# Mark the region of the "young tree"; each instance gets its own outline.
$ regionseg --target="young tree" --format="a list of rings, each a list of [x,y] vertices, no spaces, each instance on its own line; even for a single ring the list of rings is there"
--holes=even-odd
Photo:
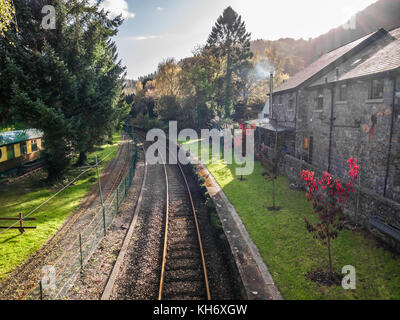
[[[333,270],[331,248],[331,241],[337,238],[339,233],[344,227],[345,218],[343,214],[343,205],[348,202],[350,195],[354,192],[353,187],[354,181],[358,178],[359,168],[356,159],[351,158],[346,162],[350,165],[349,175],[350,181],[342,185],[338,180],[334,180],[328,172],[324,172],[322,176],[318,181],[313,172],[303,170],[300,175],[305,182],[305,185],[308,190],[306,195],[307,199],[313,203],[314,213],[318,216],[319,222],[315,225],[311,223],[304,217],[307,230],[313,234],[314,239],[318,239],[328,248],[329,266],[329,273],[332,278]]]
[[[281,148],[276,148],[269,150],[262,146],[256,156],[259,160],[261,164],[264,169],[262,175],[266,179],[272,182],[272,207],[268,207],[268,211],[278,211],[282,208],[276,205],[276,198],[275,181],[279,175],[279,168],[284,158],[284,154],[281,150]]]
[[[222,58],[225,64],[225,74],[224,79],[222,79],[224,90],[223,104],[224,114],[228,118],[232,114],[234,102],[234,95],[235,91],[233,77],[239,74],[241,70],[252,56],[250,49],[250,35],[252,34],[246,32],[245,24],[240,16],[229,6],[224,11],[222,15],[217,20],[207,41],[206,48],[211,50],[218,58]]]

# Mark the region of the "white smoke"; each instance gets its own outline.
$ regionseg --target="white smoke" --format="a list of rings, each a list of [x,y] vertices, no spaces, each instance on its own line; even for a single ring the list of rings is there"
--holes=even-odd
[[[274,64],[267,61],[257,61],[253,69],[253,73],[255,76],[257,80],[264,80],[269,78],[271,73],[273,73],[275,70]]]

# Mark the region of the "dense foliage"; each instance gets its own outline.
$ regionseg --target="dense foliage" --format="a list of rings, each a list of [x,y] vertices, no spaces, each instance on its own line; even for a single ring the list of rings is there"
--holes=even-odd
[[[45,152],[47,161],[48,179],[52,181],[60,177],[74,154],[79,153],[79,165],[85,161],[87,152],[91,151],[95,145],[101,142],[118,127],[127,111],[127,104],[121,99],[122,95],[124,69],[117,60],[115,45],[110,39],[117,31],[122,22],[120,17],[111,20],[104,11],[100,11],[98,5],[89,5],[88,1],[72,0],[32,1],[14,0],[18,30],[8,30],[0,41],[0,109],[2,122],[13,123],[17,122],[43,131]],[[56,10],[56,29],[42,29],[41,24],[43,16],[41,10],[45,4],[54,6]]]

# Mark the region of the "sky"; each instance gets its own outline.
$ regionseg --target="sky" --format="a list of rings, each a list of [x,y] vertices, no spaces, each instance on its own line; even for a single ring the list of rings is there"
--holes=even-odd
[[[104,0],[103,7],[110,11],[110,15],[122,14],[125,20],[114,40],[117,44],[119,57],[127,68],[127,78],[132,79],[154,72],[160,62],[164,59],[172,57],[179,59],[190,56],[197,46],[204,45],[217,19],[226,7],[230,6],[241,15],[246,24],[247,31],[251,33],[252,40],[259,39],[274,40],[287,37],[306,39],[316,37],[336,27],[345,23],[357,12],[365,8],[376,1],[376,0],[280,0]]]

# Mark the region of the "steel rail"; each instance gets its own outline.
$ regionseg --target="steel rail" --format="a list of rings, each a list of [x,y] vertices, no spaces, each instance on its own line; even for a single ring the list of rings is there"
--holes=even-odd
[[[208,279],[204,251],[202,243],[200,230],[198,222],[197,215],[192,196],[191,191],[184,172],[180,164],[178,159],[176,159],[179,168],[182,176],[185,182],[186,188],[189,198],[191,206],[196,228],[197,238],[201,256],[203,272],[207,296],[207,300],[211,300],[211,296]],[[161,153],[160,155],[163,162],[166,181],[166,200],[167,198],[166,207],[166,217],[163,254],[159,293],[158,300],[162,300],[162,294],[164,282],[165,268],[167,256],[168,236],[169,210],[169,205],[168,182],[168,176],[165,162]]]
[[[167,251],[168,233],[169,210],[169,193],[168,176],[166,168],[165,161],[161,153],[160,154],[161,158],[162,158],[165,177],[166,189],[166,209],[165,228],[164,239],[163,254],[161,270],[161,275],[160,280],[159,291],[158,300],[162,300],[162,294],[164,282],[165,268]]]

